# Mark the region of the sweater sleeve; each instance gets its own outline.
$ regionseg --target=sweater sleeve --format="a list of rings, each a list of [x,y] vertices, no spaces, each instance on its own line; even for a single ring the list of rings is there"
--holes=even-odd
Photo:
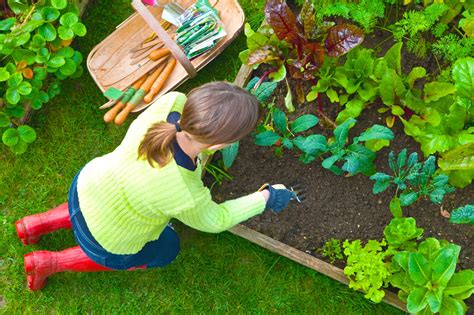
[[[235,225],[263,212],[264,211],[266,202],[262,194],[258,192],[219,204],[215,203],[212,199],[209,191],[206,187],[207,192],[201,200],[196,200],[196,205],[194,208],[178,213],[174,217],[187,225],[200,231],[212,233],[218,233],[228,229]]]

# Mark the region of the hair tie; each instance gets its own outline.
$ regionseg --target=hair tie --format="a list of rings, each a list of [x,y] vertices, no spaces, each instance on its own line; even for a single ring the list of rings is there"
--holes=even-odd
[[[182,130],[179,123],[177,122],[174,124],[177,132],[181,132]]]

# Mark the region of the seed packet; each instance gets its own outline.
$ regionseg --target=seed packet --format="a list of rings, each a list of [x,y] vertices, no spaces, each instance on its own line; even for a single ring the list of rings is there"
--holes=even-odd
[[[196,57],[208,51],[214,47],[218,41],[227,35],[224,29],[224,25],[219,18],[218,12],[209,4],[208,0],[198,0],[195,4],[190,7],[181,15],[177,19],[179,26],[176,32],[176,42],[183,50],[188,58],[191,59]]]

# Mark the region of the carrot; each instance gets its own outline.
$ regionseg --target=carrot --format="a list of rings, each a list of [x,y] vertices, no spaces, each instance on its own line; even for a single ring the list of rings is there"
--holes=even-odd
[[[166,65],[166,66],[154,83],[151,88],[148,94],[144,97],[144,101],[145,103],[149,103],[153,100],[155,96],[161,89],[173,70],[176,64],[176,59],[172,58],[171,58]]]
[[[126,90],[122,99],[114,106],[104,115],[104,121],[110,123],[108,122],[112,122],[117,114],[125,105],[132,97],[138,88],[139,89],[145,80],[148,74],[144,74],[140,79],[133,83],[133,85]]]
[[[154,50],[149,54],[149,58],[154,61],[155,61],[169,54],[170,52],[171,51],[167,48],[161,48]]]
[[[144,96],[150,89],[152,85],[158,77],[165,67],[165,63],[161,63],[151,75],[147,77],[145,81],[143,82],[138,90],[128,102],[121,112],[116,116],[114,121],[116,125],[120,125],[124,122],[128,115],[139,102],[142,101]]]

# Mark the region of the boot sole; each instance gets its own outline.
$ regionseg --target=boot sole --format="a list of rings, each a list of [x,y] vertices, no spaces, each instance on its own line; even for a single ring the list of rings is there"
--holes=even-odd
[[[34,291],[40,290],[44,288],[47,282],[47,278],[43,279],[39,281],[37,277],[33,275],[27,275],[27,285],[29,290]]]
[[[16,227],[16,231],[18,236],[24,245],[36,244],[39,240],[39,237],[35,238],[29,238],[26,231],[27,231],[27,229],[22,220],[18,220],[15,225]]]

